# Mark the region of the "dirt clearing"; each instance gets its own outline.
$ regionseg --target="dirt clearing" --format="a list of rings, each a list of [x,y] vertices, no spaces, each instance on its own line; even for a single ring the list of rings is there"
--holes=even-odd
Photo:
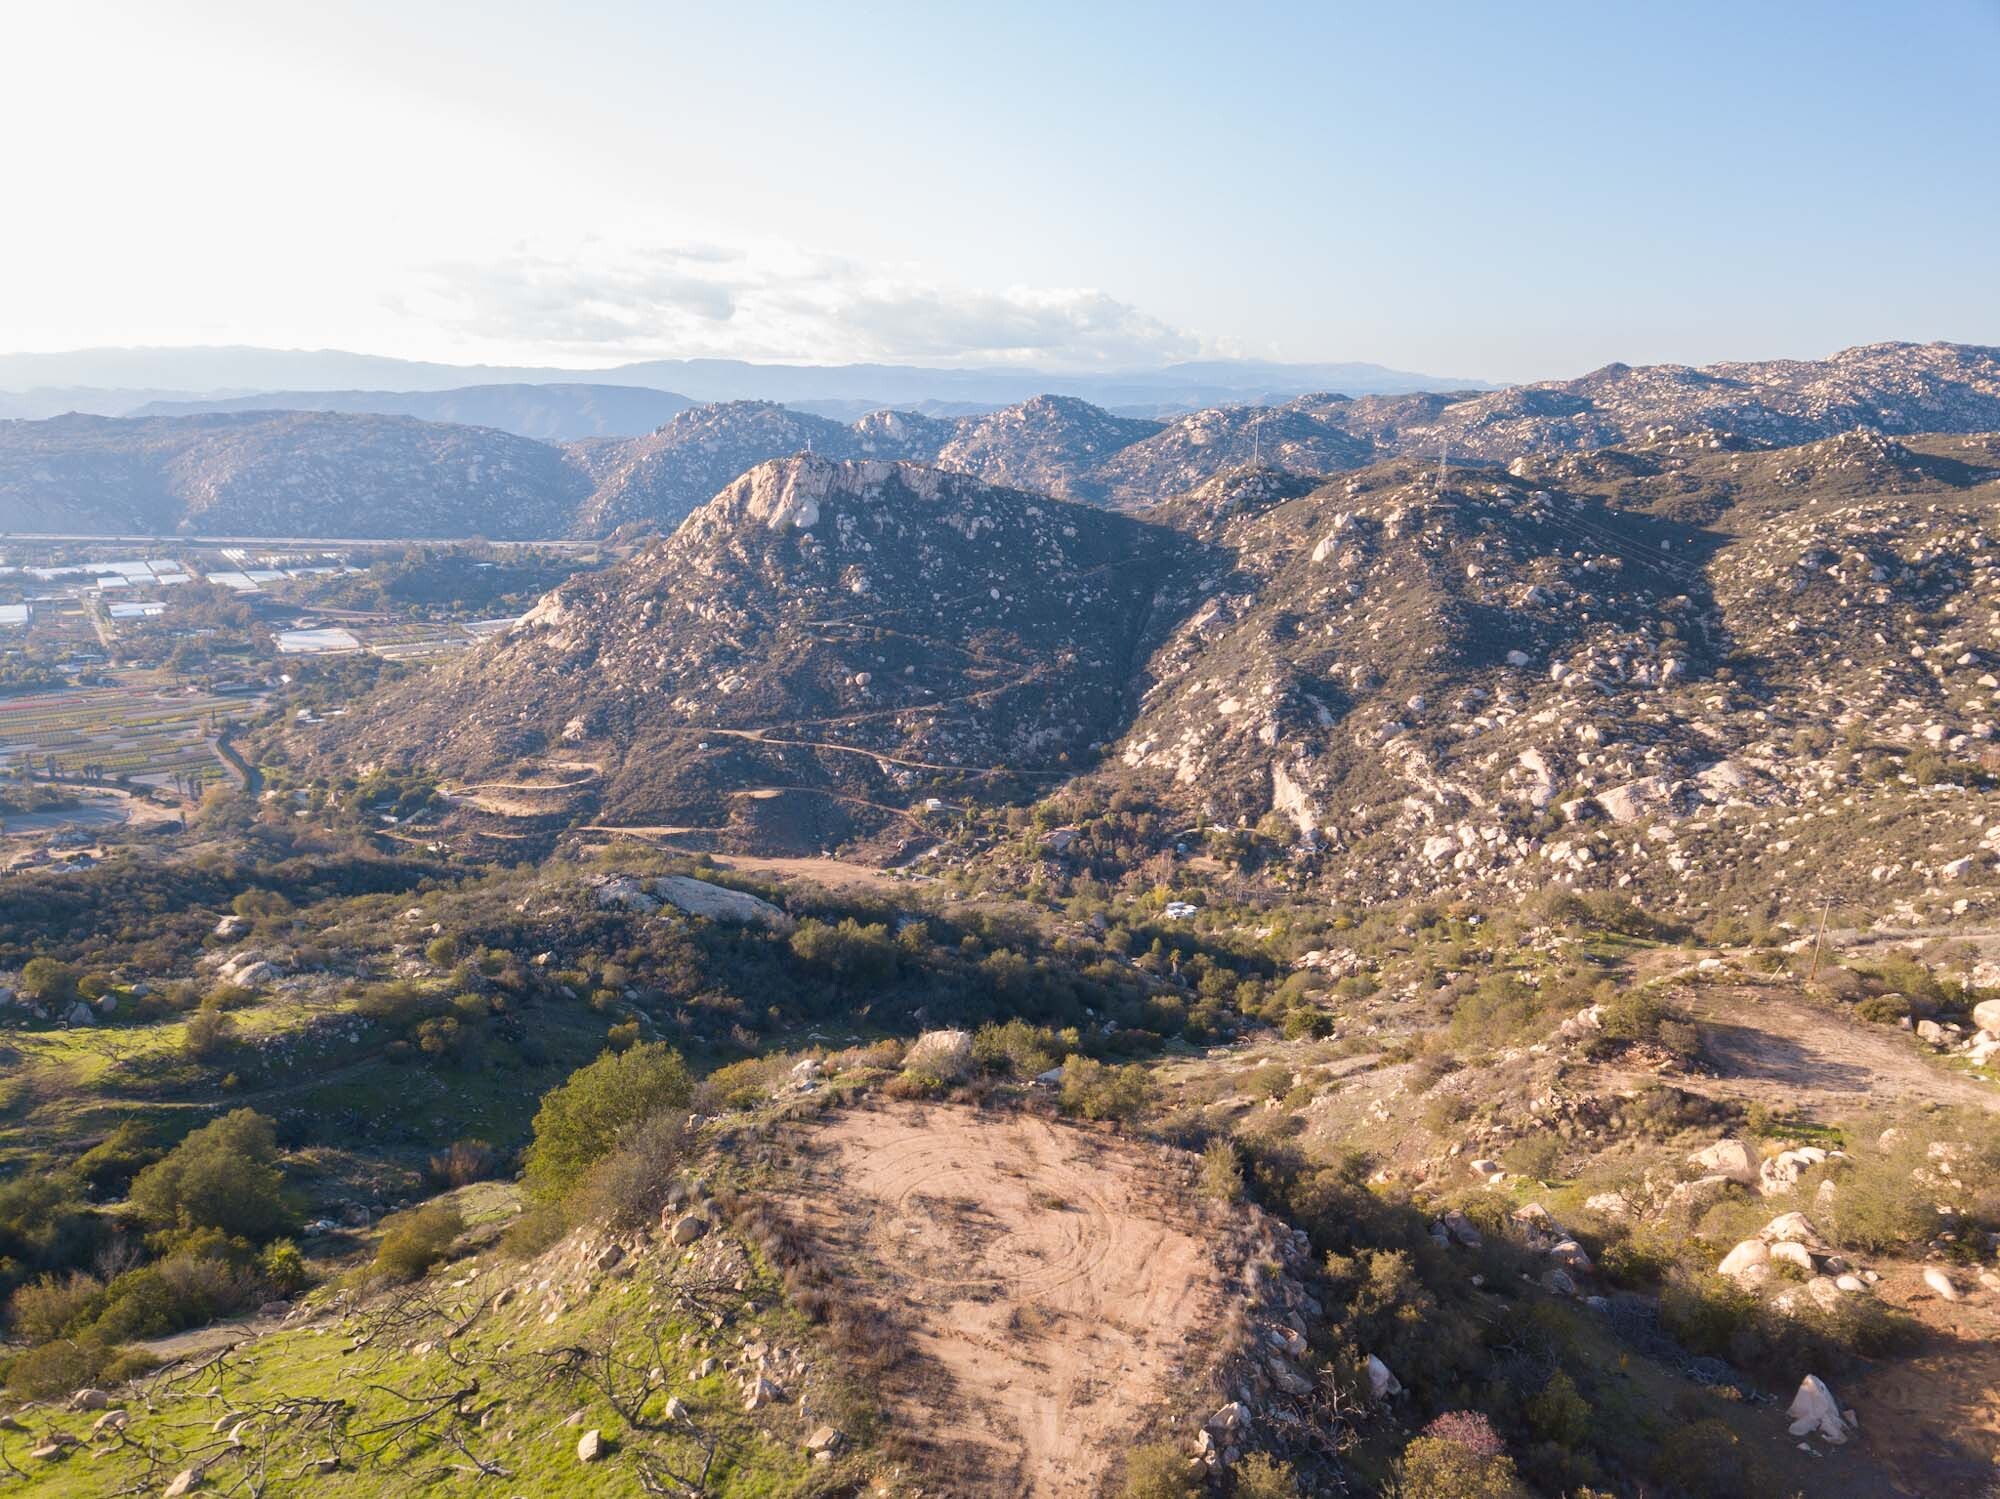
[[[1226,1278],[1183,1185],[1188,1165],[1142,1145],[1021,1114],[989,1114],[956,1107],[903,1105],[849,1112],[814,1130],[800,1151],[797,1193],[781,1207],[839,1263],[857,1293],[906,1332],[910,1354],[883,1395],[892,1420],[951,1494],[1093,1495],[1156,1407],[1184,1408],[1201,1397],[1202,1370],[1222,1330]]]
[[[1899,1029],[1860,1022],[1824,1006],[1784,996],[1776,991],[1745,988],[1699,988],[1685,998],[1703,1028],[1703,1049],[1718,1075],[1702,1090],[1751,1102],[1778,1102],[1833,1118],[1865,1108],[1932,1103],[2000,1111],[2000,1088],[1956,1070],[1947,1059],[1927,1057],[1913,1037]]]

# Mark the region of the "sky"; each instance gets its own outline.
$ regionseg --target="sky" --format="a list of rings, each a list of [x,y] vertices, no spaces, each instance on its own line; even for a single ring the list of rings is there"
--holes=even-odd
[[[1606,363],[1815,356],[1893,338],[2000,344],[2000,0],[1366,4],[686,4],[662,0],[321,0],[310,6],[224,0],[4,0],[0,135],[8,143],[6,219],[0,222],[0,350],[233,343],[586,368],[652,357],[1124,369],[1209,357],[1371,361],[1436,375],[1505,380],[1571,376]]]

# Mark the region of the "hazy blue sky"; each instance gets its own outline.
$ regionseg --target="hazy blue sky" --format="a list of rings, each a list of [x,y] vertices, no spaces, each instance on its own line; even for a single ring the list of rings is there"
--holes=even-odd
[[[1572,374],[1604,362],[1802,356],[1889,337],[2000,342],[2000,0],[1827,3],[1216,5],[803,5],[322,0],[313,6],[232,0],[66,0],[7,6],[0,92],[9,210],[0,243],[0,349],[226,341],[589,365],[651,355],[1119,366],[1214,354],[1373,360],[1434,373],[1511,379]]]

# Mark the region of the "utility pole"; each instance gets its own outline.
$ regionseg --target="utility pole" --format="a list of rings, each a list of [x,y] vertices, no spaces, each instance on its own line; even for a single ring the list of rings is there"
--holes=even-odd
[[[1821,955],[1821,948],[1831,904],[1831,897],[1826,898],[1815,937],[1811,965],[1805,982],[1808,987],[1814,982]]]

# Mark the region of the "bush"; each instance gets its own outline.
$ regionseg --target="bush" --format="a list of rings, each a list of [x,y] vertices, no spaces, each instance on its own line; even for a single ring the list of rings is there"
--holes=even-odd
[[[499,1175],[502,1163],[500,1153],[484,1140],[457,1140],[444,1151],[431,1155],[428,1161],[428,1174],[433,1183],[441,1187],[455,1188]]]
[[[1228,1139],[1219,1137],[1211,1142],[1204,1151],[1201,1172],[1201,1190],[1203,1194],[1226,1203],[1238,1203],[1244,1196],[1244,1177],[1241,1163],[1235,1147]]]
[[[1535,1134],[1516,1141],[1501,1157],[1508,1168],[1517,1174],[1534,1180],[1546,1182],[1557,1178],[1561,1162],[1561,1142],[1554,1134]]]
[[[39,956],[28,961],[22,970],[19,988],[22,994],[45,1006],[58,1004],[75,997],[78,974],[72,966],[46,956]]]
[[[1896,1025],[1911,1014],[1908,1001],[1901,995],[1884,993],[1863,998],[1854,1006],[1854,1013],[1862,1020],[1877,1024]]]
[[[182,1051],[189,1059],[201,1062],[212,1062],[226,1053],[235,1041],[235,1026],[228,1016],[218,1010],[204,1008],[188,1018],[183,1035]]]
[[[232,1263],[232,1254],[242,1249],[211,1237],[177,1250],[160,1261],[119,1275],[106,1289],[105,1305],[90,1331],[108,1340],[158,1337],[207,1323],[219,1317],[246,1310],[265,1298],[266,1282],[251,1266]]]
[[[1143,1111],[1151,1096],[1150,1081],[1142,1067],[1135,1065],[1111,1066],[1079,1055],[1066,1062],[1060,1100],[1065,1110],[1093,1120],[1117,1120],[1130,1123]]]
[[[1727,1423],[1714,1417],[1676,1424],[1668,1433],[1654,1457],[1653,1475],[1694,1499],[1748,1499],[1777,1492],[1775,1477],[1744,1445]]]
[[[157,1361],[136,1350],[124,1349],[96,1337],[57,1340],[19,1355],[7,1366],[6,1385],[19,1397],[44,1399],[65,1396],[82,1386],[120,1383],[153,1366]]]
[[[545,1199],[559,1197],[594,1163],[609,1154],[627,1132],[662,1111],[685,1112],[693,1096],[693,1085],[680,1055],[662,1043],[644,1043],[621,1053],[607,1054],[579,1070],[545,1096],[533,1122],[534,1139],[528,1150],[526,1177],[530,1192]]]
[[[1234,1470],[1232,1493],[1235,1499],[1295,1499],[1301,1492],[1296,1475],[1290,1466],[1262,1453],[1255,1453],[1243,1459]]]
[[[254,1242],[264,1242],[288,1227],[292,1217],[283,1195],[272,1121],[250,1109],[239,1109],[192,1132],[163,1159],[143,1169],[132,1183],[131,1201],[145,1219],[161,1227],[210,1228]]]
[[[105,1139],[82,1154],[76,1162],[76,1172],[93,1192],[103,1195],[114,1195],[125,1192],[138,1171],[158,1158],[162,1152],[151,1142],[145,1129],[134,1121],[126,1120]]]
[[[595,1223],[623,1231],[657,1222],[666,1206],[668,1196],[686,1159],[690,1136],[683,1116],[676,1112],[657,1114],[626,1133],[615,1151],[593,1165],[572,1189],[566,1206],[568,1220],[574,1224]]]
[[[386,1219],[374,1264],[376,1272],[402,1282],[416,1279],[445,1258],[466,1225],[455,1203],[430,1203]]]
[[[1397,1499],[1531,1499],[1487,1417],[1472,1411],[1452,1411],[1438,1417],[1405,1447],[1396,1464],[1389,1491]]]
[[[279,1239],[266,1246],[259,1256],[258,1265],[271,1290],[279,1296],[290,1297],[305,1289],[311,1279],[304,1257],[294,1242],[289,1239]]]
[[[48,1275],[15,1291],[8,1304],[8,1325],[14,1336],[31,1345],[49,1342],[93,1318],[101,1306],[104,1286],[96,1277],[73,1271],[63,1276]]]
[[[1030,1079],[1060,1064],[1069,1049],[1063,1038],[1054,1032],[1017,1019],[1003,1023],[983,1025],[973,1037],[973,1058],[981,1068],[991,1073]]]
[[[1123,1484],[1120,1492],[1124,1499],[1195,1499],[1202,1489],[1191,1461],[1171,1441],[1143,1445],[1134,1449],[1127,1458]]]
[[[1541,1391],[1526,1402],[1525,1413],[1529,1424],[1536,1434],[1568,1450],[1574,1450],[1582,1446],[1589,1434],[1592,1407],[1579,1391],[1574,1381],[1566,1371],[1560,1368],[1553,1372]]]

